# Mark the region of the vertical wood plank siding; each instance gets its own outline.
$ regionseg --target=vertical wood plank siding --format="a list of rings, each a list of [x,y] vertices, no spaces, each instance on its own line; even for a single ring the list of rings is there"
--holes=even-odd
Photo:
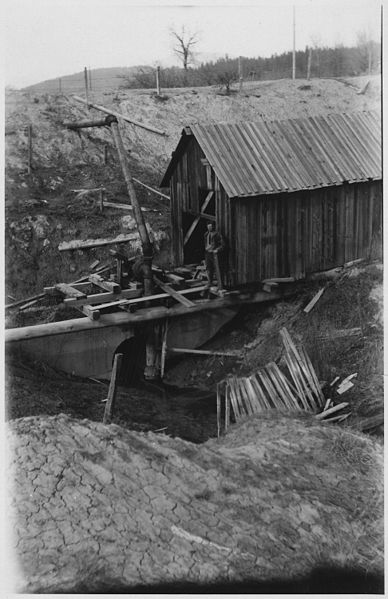
[[[234,208],[234,215],[233,255],[230,260],[235,263],[235,270],[231,278],[235,285],[262,280],[266,278],[292,276],[302,278],[308,273],[329,269],[359,258],[373,258],[379,250],[378,238],[381,234],[382,222],[382,181],[374,181],[293,193],[231,200]]]
[[[297,192],[230,199],[211,168],[211,184],[215,194],[216,227],[226,239],[227,247],[225,254],[225,283],[231,286],[260,281],[266,278],[291,276],[302,278],[308,273],[332,268],[358,258],[374,257],[381,243],[382,213],[382,181],[370,181]],[[208,190],[209,184],[205,167],[200,160],[206,156],[193,136],[170,178],[172,239],[172,263],[176,266],[183,264],[183,245],[182,214],[187,211],[196,213],[200,212],[201,202],[200,190]]]

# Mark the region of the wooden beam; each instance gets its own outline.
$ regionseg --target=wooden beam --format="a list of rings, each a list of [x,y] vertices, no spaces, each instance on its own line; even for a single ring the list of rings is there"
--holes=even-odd
[[[166,132],[160,130],[140,122],[134,120],[120,113],[113,110],[108,109],[100,105],[93,104],[88,102],[82,98],[75,95],[71,97],[78,102],[85,104],[89,106],[106,114],[115,116],[131,124],[152,132],[162,136],[167,136]]]
[[[142,289],[134,290],[129,290],[123,289],[120,294],[106,293],[100,293],[92,295],[88,295],[85,300],[78,300],[70,298],[64,300],[64,305],[71,307],[78,307],[85,303],[92,305],[100,304],[101,309],[106,301],[126,299],[126,305],[135,305],[150,301],[167,299],[171,294],[165,293],[155,294],[151,296],[146,296],[142,295]],[[179,292],[186,295],[201,292],[207,287],[202,286],[201,287],[185,289]]]
[[[44,292],[33,296],[19,300],[10,304],[5,305],[5,309],[10,309],[15,308],[28,302],[34,301],[37,300],[42,299],[46,296],[46,292]]]
[[[72,286],[66,283],[59,283],[54,286],[55,289],[64,295],[68,297],[80,299],[82,298],[86,298],[86,294]]]
[[[167,195],[152,187],[147,185],[139,180],[133,177],[132,176],[133,181],[134,181],[140,185],[151,191],[156,194],[164,198],[165,199],[169,200],[171,199],[170,196]]]
[[[154,280],[157,285],[164,291],[179,302],[180,303],[187,307],[191,307],[195,305],[192,301],[182,295],[177,291],[171,288],[170,285],[164,283],[154,276]]]
[[[211,200],[214,194],[214,191],[210,191],[207,195],[202,205],[200,210],[200,214],[196,217],[186,233],[184,240],[184,245],[187,243],[199,222],[203,214]]]
[[[187,348],[179,348],[171,347],[166,350],[170,352],[182,354],[208,355],[219,356],[232,357],[236,358],[241,357],[240,354],[229,352],[216,351],[206,350],[199,350]]]
[[[89,281],[95,285],[98,286],[103,289],[114,294],[117,294],[121,292],[121,287],[118,283],[104,280],[100,275],[96,274],[91,274],[89,277]]]
[[[115,354],[111,377],[108,393],[108,396],[105,408],[103,419],[103,424],[109,424],[111,420],[113,413],[115,401],[117,393],[118,381],[121,366],[122,362],[123,354]]]
[[[102,239],[88,240],[84,241],[82,240],[78,240],[70,242],[63,242],[59,244],[58,249],[60,251],[72,251],[78,249],[82,249],[91,248],[124,243],[134,240],[138,238],[138,233],[133,233],[125,236],[124,235],[111,239]]]

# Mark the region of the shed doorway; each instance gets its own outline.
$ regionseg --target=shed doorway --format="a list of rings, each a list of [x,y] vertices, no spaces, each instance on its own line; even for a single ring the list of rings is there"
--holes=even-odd
[[[213,223],[214,227],[216,223],[215,212],[215,195],[213,190],[203,189],[199,189],[199,212],[189,211],[182,211],[183,240],[184,248],[183,246],[184,264],[199,264],[204,258],[204,236],[207,230],[207,223]]]

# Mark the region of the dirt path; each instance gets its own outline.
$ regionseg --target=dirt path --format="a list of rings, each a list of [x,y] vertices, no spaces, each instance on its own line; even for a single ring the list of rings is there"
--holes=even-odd
[[[325,566],[357,570],[362,575],[381,572],[383,567],[382,548],[382,452],[378,445],[366,437],[330,426],[317,425],[308,415],[298,419],[269,414],[234,427],[226,437],[200,446],[161,435],[134,433],[115,425],[106,426],[85,420],[78,421],[65,416],[24,418],[8,423],[8,433],[14,482],[11,511],[15,534],[14,543],[21,570],[17,582],[17,592],[70,592],[81,589],[86,592],[122,586],[127,588],[174,583],[208,584],[244,581],[267,581],[308,576],[314,568]]]

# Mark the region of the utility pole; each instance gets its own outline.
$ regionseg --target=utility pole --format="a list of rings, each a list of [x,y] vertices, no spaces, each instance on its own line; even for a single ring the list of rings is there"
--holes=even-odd
[[[61,78],[59,78],[59,93],[62,93],[62,87]]]
[[[296,68],[295,57],[295,36],[296,38],[295,31],[295,4],[293,7],[293,45],[292,64],[292,78],[294,81],[295,77]]]
[[[89,88],[91,92],[92,90],[92,83],[91,70],[90,65],[88,69],[89,83]]]

